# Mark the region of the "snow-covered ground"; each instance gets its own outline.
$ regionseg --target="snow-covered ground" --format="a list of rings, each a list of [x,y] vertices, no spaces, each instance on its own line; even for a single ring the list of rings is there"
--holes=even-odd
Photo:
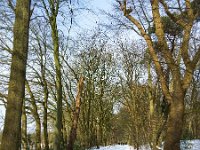
[[[90,150],[134,150],[134,148],[128,145],[111,145],[113,146],[100,147],[100,149],[96,149],[94,148]]]
[[[200,150],[200,139],[198,140],[191,140],[183,141],[181,142],[181,146],[182,150]]]
[[[184,150],[200,150],[200,140],[188,140],[186,141],[182,141],[181,144],[181,149]],[[132,146],[126,145],[111,145],[113,146],[100,147],[100,149],[97,149],[93,148],[90,150],[135,150]],[[141,147],[141,149],[139,150],[151,150],[147,147]]]

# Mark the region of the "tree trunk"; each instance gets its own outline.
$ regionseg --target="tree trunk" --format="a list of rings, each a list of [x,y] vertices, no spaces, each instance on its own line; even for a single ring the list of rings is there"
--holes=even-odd
[[[83,79],[84,81],[83,77],[81,77],[78,84],[78,90],[76,98],[76,106],[73,118],[72,125],[69,137],[69,141],[67,146],[67,150],[73,150],[74,143],[76,139],[77,130],[79,117],[81,104],[81,95],[83,88]]]
[[[59,42],[58,31],[56,21],[56,16],[52,16],[51,26],[52,32],[52,36],[54,48],[54,62],[56,70],[56,86],[57,98],[56,96],[57,104],[57,109],[55,130],[55,145],[54,149],[57,150],[62,150],[64,147],[64,143],[62,129],[63,128],[62,121],[63,116],[62,107],[62,83],[61,70],[61,66],[59,56]]]
[[[48,135],[47,120],[47,109],[48,95],[48,91],[46,81],[44,78],[45,81],[43,81],[44,83],[44,101],[43,106],[44,110],[43,114],[44,112],[43,117],[43,134],[44,138],[45,150],[49,150],[49,144]]]
[[[41,150],[41,125],[39,116],[36,116],[34,117],[36,121],[36,150]]]
[[[184,110],[184,94],[182,92],[176,91],[174,93],[176,92],[176,94],[174,94],[173,100],[170,106],[169,111],[169,115],[167,125],[166,140],[165,138],[164,150],[180,150],[180,141],[182,133],[183,122]]]
[[[28,46],[29,30],[30,12],[30,8],[31,0],[17,0],[16,5],[15,15],[14,34],[14,38],[13,49],[12,58],[11,69],[9,85],[8,93],[7,106],[6,111],[4,128],[2,138],[1,146],[1,150],[17,150],[20,148],[21,142],[21,122],[22,108],[23,100],[25,93],[25,84],[26,66],[27,60]]]
[[[28,144],[27,129],[27,119],[25,107],[25,99],[23,103],[22,114],[22,146],[23,150],[28,150]]]
[[[49,93],[46,80],[45,77],[45,69],[43,65],[42,70],[42,79],[43,83],[44,87],[43,85],[44,95],[44,100],[43,107],[44,109],[43,114],[44,112],[43,117],[43,130],[44,142],[45,148],[43,149],[48,150],[49,150],[49,139],[48,135],[47,122],[47,106]]]
[[[41,124],[40,117],[38,113],[38,109],[36,104],[36,100],[33,94],[29,85],[28,81],[26,81],[26,88],[28,93],[29,93],[31,101],[32,108],[31,111],[36,123],[36,131],[35,129],[36,137],[36,150],[41,150]]]
[[[44,7],[47,17],[48,17],[51,29],[51,33],[53,44],[54,65],[55,66],[56,74],[56,98],[55,100],[57,104],[56,119],[55,126],[55,130],[54,149],[57,150],[61,150],[65,147],[64,146],[63,131],[62,133],[63,128],[62,119],[63,119],[62,102],[62,83],[61,66],[59,56],[60,58],[59,49],[59,40],[57,24],[57,18],[59,11],[61,0],[54,1],[52,0],[48,1],[44,0],[41,0],[42,4]],[[49,6],[52,9],[48,9]],[[46,3],[48,3],[48,7],[47,5]]]
[[[48,113],[47,115],[48,107],[48,100],[49,94],[47,82],[46,77],[46,70],[47,56],[46,58],[47,54],[47,46],[45,42],[44,47],[44,51],[41,46],[39,46],[40,56],[41,64],[40,62],[41,68],[41,79],[43,90],[44,95],[43,108],[43,120],[42,124],[43,126],[43,132],[44,146],[44,150],[49,150],[49,146],[48,131],[47,124],[48,126]],[[38,45],[40,45],[40,41],[39,41],[40,39],[38,38]]]
[[[147,66],[148,74],[148,84],[149,90],[148,88],[149,92],[148,90],[149,106],[149,120],[151,131],[151,136],[150,141],[149,141],[152,148],[152,150],[157,150],[156,145],[157,147],[156,143],[157,131],[156,124],[157,126],[156,115],[155,106],[155,102],[154,98],[152,94],[153,94],[153,86],[151,72],[151,59],[149,58]]]

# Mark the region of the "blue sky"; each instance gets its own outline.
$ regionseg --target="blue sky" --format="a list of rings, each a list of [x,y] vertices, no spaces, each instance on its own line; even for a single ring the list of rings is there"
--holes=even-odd
[[[91,10],[95,12],[93,13],[94,12],[85,11],[81,14],[78,17],[78,22],[81,26],[82,27],[88,29],[92,28],[96,26],[96,22],[98,23],[106,19],[105,14],[104,16],[101,12],[100,14],[100,10],[105,10],[103,11],[111,12],[112,10],[112,4],[116,1],[114,0],[89,0],[90,3],[86,4],[86,5],[89,9],[93,9]]]
[[[113,0],[92,0],[92,2],[91,2],[94,7],[97,8],[107,10],[111,10],[112,8],[112,3],[115,1]]]

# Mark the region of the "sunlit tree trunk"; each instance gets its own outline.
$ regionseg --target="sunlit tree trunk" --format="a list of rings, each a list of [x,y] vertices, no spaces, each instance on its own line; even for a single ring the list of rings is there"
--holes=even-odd
[[[76,107],[74,111],[72,122],[72,125],[69,137],[69,141],[67,146],[67,150],[73,150],[74,143],[76,139],[77,130],[79,117],[81,105],[81,95],[83,88],[83,80],[84,80],[82,76],[79,80],[78,87],[78,89],[76,99],[76,103],[75,107]]]
[[[26,68],[27,60],[28,48],[29,30],[30,12],[30,8],[31,0],[17,0],[16,2],[15,17],[14,30],[13,28],[14,34],[13,49],[12,58],[11,69],[9,85],[8,94],[6,113],[5,117],[5,121],[2,138],[1,145],[1,150],[17,150],[20,148],[21,142],[21,122],[22,108],[23,100],[25,93],[25,82]]]
[[[149,120],[151,131],[151,138],[150,143],[152,146],[152,150],[157,150],[156,145],[157,145],[156,141],[157,133],[156,127],[157,123],[156,121],[155,106],[155,101],[153,97],[153,86],[151,72],[151,60],[147,60],[148,62],[147,66],[148,74],[148,85],[149,89],[148,93],[149,103]]]

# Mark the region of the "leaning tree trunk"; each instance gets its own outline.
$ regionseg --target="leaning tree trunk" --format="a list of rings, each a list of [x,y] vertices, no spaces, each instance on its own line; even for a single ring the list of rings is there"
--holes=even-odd
[[[7,106],[6,111],[4,128],[2,138],[1,146],[1,150],[17,150],[20,148],[21,142],[21,122],[22,108],[23,100],[25,93],[25,82],[26,68],[27,60],[28,46],[29,30],[30,12],[30,8],[31,0],[17,0],[16,5],[15,14],[14,35],[14,39],[12,57],[11,69],[9,85],[8,93]]]
[[[76,139],[77,130],[79,117],[81,104],[81,95],[83,88],[83,79],[84,81],[83,77],[81,77],[78,84],[78,90],[77,94],[76,99],[75,111],[73,116],[72,125],[69,137],[69,141],[67,146],[67,150],[73,150],[74,143]]]

